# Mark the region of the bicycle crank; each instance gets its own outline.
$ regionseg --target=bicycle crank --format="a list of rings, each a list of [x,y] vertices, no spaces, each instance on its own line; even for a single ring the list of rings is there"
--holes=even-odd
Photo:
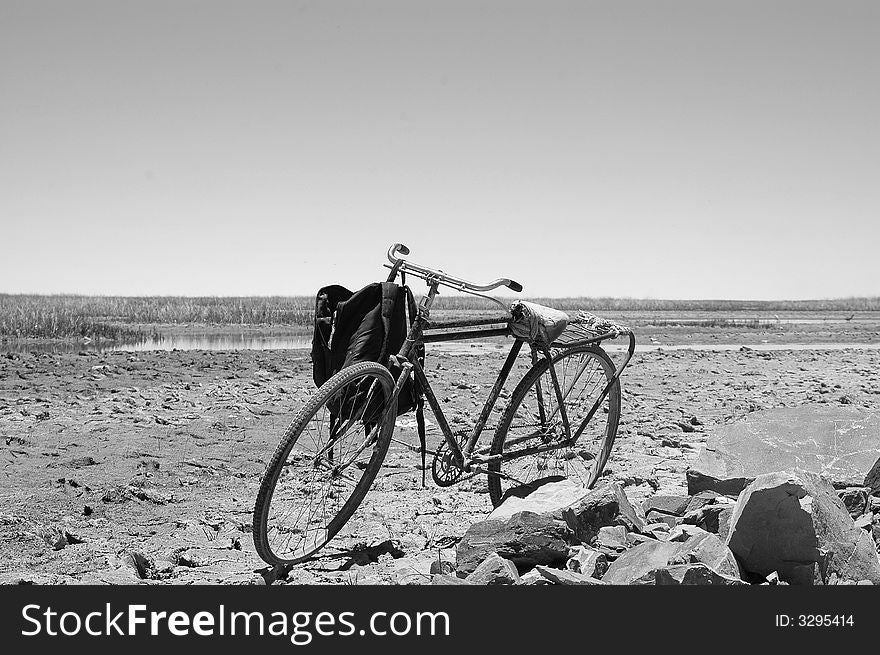
[[[431,467],[433,480],[439,487],[449,487],[461,481],[466,472],[463,467],[463,463],[459,454],[450,448],[448,442],[444,440],[434,454]],[[459,451],[463,448],[468,435],[456,434],[456,440],[459,446]]]

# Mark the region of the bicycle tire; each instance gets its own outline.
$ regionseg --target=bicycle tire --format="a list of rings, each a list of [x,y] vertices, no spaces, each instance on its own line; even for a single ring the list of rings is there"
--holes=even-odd
[[[614,381],[602,403],[572,446],[560,448],[535,455],[527,455],[505,462],[494,460],[488,466],[488,483],[491,502],[496,507],[504,500],[506,482],[508,487],[536,482],[537,480],[556,477],[550,471],[564,471],[558,477],[572,477],[567,469],[584,468],[577,477],[585,487],[592,488],[600,476],[610,455],[619,424],[621,406],[620,379]],[[558,403],[549,375],[549,363],[546,358],[540,358],[516,387],[497,427],[490,450],[490,456],[504,455],[505,445],[511,446],[511,427],[527,398],[537,407],[537,382],[545,377],[548,382],[543,388],[544,402],[550,401],[545,408],[545,414],[551,414],[552,403]],[[585,367],[572,383],[567,380],[567,360],[580,356],[595,360],[602,373],[601,378],[597,375],[592,385],[595,395],[591,395],[591,402],[582,403],[586,408],[581,415],[570,407],[566,396],[565,405],[572,431],[576,430],[602,390],[612,378],[615,368],[605,351],[596,346],[579,346],[557,352],[552,359],[562,390],[570,383],[574,387],[586,371]],[[521,444],[531,439],[536,446],[548,438],[549,429],[544,426],[540,435],[528,430],[532,426],[524,425],[524,434],[515,437]],[[601,434],[584,441],[584,434],[597,435],[598,424],[594,425],[601,417],[605,418]],[[512,481],[500,473],[511,474],[505,468],[513,468],[511,462],[520,462]],[[555,453],[557,458],[552,469],[546,461],[541,466],[541,460]],[[523,461],[534,459],[534,468],[523,470]],[[553,427],[558,439],[562,422],[557,420]],[[595,448],[595,452],[586,449],[585,444]],[[572,462],[561,466],[559,462]]]
[[[379,470],[389,447],[396,417],[396,408],[392,408],[384,425],[373,419],[384,415],[394,388],[394,379],[386,368],[377,363],[362,362],[339,371],[322,385],[296,414],[272,456],[262,479],[255,502],[253,517],[253,538],[258,555],[270,565],[293,565],[309,559],[339,533],[363,501]],[[344,437],[364,430],[356,449],[366,445],[370,425],[379,427],[374,442],[359,451],[365,453],[370,450],[368,461],[353,460],[354,469],[362,470],[360,478],[353,486],[347,498],[311,541],[304,535],[301,548],[281,549],[270,537],[270,532],[295,534],[300,528],[282,525],[280,519],[289,515],[290,509],[278,519],[272,513],[280,478],[286,467],[298,469],[298,473],[312,473],[310,482],[291,480],[293,497],[301,491],[303,496],[309,496],[311,485],[322,470],[330,467],[328,489],[321,497],[321,507],[326,511],[327,500],[337,498],[332,493],[334,482],[338,485],[344,471],[333,472],[334,450],[344,448]],[[328,438],[325,445],[318,439],[315,458],[304,467],[295,463],[304,460],[300,450],[293,459],[294,446],[300,443],[307,429],[313,434],[310,426],[320,413],[320,430],[328,414]],[[353,413],[359,409],[354,399],[358,393],[366,393],[362,416],[369,411],[369,419],[359,421],[351,417],[344,421],[357,430],[332,437],[334,421],[330,404],[335,403],[341,412],[346,402],[351,402]],[[357,387],[371,379],[379,383],[382,395],[372,396],[372,381],[367,392]],[[312,521],[313,509],[306,518],[306,530]],[[302,509],[297,516],[297,522],[304,516]],[[286,540],[289,547],[291,537]]]

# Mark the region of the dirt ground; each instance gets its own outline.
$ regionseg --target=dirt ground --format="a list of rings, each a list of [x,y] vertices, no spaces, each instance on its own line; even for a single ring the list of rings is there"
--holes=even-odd
[[[160,584],[225,583],[264,583],[270,574],[254,551],[250,529],[252,507],[261,474],[293,413],[313,390],[308,352],[301,350],[217,352],[189,351],[89,354],[0,354],[0,494],[0,582]],[[624,376],[622,421],[604,478],[621,482],[634,501],[657,492],[684,492],[686,466],[712,428],[758,409],[812,403],[844,403],[880,409],[880,350],[755,350],[722,351],[682,351],[638,352]],[[420,457],[406,445],[417,443],[412,417],[403,416],[375,487],[359,510],[365,526],[362,544],[333,542],[317,559],[293,568],[286,583],[429,583],[431,562],[454,558],[454,545],[468,526],[491,510],[483,477],[447,489],[421,484]],[[497,349],[466,346],[445,351],[430,348],[427,365],[436,392],[455,428],[466,428],[475,418],[505,354]],[[511,390],[527,362],[523,356],[506,390]],[[439,443],[439,431],[429,426],[429,447]]]

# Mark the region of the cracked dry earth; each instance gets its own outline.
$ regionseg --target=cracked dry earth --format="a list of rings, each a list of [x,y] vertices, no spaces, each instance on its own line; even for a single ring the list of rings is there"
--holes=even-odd
[[[91,354],[3,354],[0,358],[0,495],[0,582],[153,584],[264,583],[272,577],[254,550],[250,529],[252,507],[261,475],[291,416],[314,390],[307,351],[191,351]],[[621,426],[603,479],[620,481],[634,502],[656,493],[685,493],[685,469],[712,428],[758,409],[818,402],[851,404],[876,409],[880,406],[880,350],[677,352],[638,352],[624,376]],[[454,546],[469,525],[491,510],[484,477],[452,487],[423,486],[413,417],[402,416],[380,475],[359,511],[360,536],[334,540],[318,558],[293,568],[284,584],[417,584],[430,582],[430,564],[439,559],[454,560]],[[465,348],[458,354],[429,351],[427,363],[433,386],[456,430],[471,425],[505,356],[496,349]],[[528,361],[522,356],[492,417],[495,422]],[[439,444],[439,431],[429,424],[429,448]]]

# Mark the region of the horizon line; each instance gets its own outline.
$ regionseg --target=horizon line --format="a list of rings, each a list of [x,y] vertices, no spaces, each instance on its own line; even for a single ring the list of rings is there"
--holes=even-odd
[[[790,302],[822,302],[867,300],[880,301],[880,295],[853,295],[828,297],[755,299],[757,298],[724,298],[714,297],[692,298],[677,298],[669,296],[611,296],[607,295],[589,296],[564,295],[556,296],[536,294],[532,295],[520,294],[516,295],[498,294],[497,298],[507,298],[567,300],[577,299],[594,300],[659,301],[686,302],[755,302],[759,303]],[[316,294],[259,294],[237,295],[203,294],[121,294],[62,292],[12,292],[0,291],[0,296],[14,296],[87,298],[215,298],[219,299],[290,298],[311,298]]]

